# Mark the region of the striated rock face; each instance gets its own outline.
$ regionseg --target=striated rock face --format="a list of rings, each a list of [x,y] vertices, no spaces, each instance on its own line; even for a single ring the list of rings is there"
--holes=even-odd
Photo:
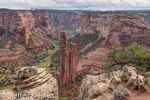
[[[80,25],[80,23],[79,18],[80,20],[78,13],[69,11],[60,11],[54,10],[56,11],[47,11],[50,17],[50,24],[56,27],[79,27]]]
[[[144,19],[136,15],[127,13],[119,12],[105,12],[107,11],[101,12],[102,11],[98,12],[86,11],[87,12],[82,12],[80,19],[80,23],[81,35],[87,34],[92,33],[90,34],[98,33],[98,37],[102,37],[100,36],[106,37],[105,41],[100,45],[92,52],[87,53],[86,55],[81,58],[78,63],[78,71],[86,70],[88,68],[87,66],[84,70],[82,66],[86,66],[88,65],[102,67],[102,65],[100,57],[102,57],[106,52],[108,48],[108,46],[113,45],[119,45],[126,46],[130,44],[132,42],[136,42],[139,44],[141,44],[150,48],[149,33],[150,35],[150,28],[145,24]],[[90,45],[91,44],[87,44],[85,47]]]
[[[14,12],[10,12],[0,13],[0,48],[1,49],[5,49],[3,51],[7,49],[10,49],[9,57],[14,53],[19,55],[18,51],[19,52],[23,52],[19,54],[21,54],[26,51],[25,50],[25,46],[28,50],[37,52],[40,49],[44,46],[49,46],[55,44],[50,40],[53,38],[55,38],[59,36],[60,32],[60,30],[54,27],[50,27],[49,22],[49,16],[47,12],[43,11],[18,11]],[[10,59],[6,56],[3,55],[8,55],[9,54],[4,54],[0,51],[0,55],[2,54],[5,58],[1,58],[0,60],[5,60]],[[17,56],[16,58],[18,58]]]
[[[70,72],[69,67],[69,54],[67,46],[67,37],[65,32],[61,32],[60,45],[59,52],[60,50],[60,85],[61,87],[67,85],[65,84],[70,83],[71,79],[69,74],[70,74],[69,70]]]
[[[133,41],[138,43],[139,44],[143,44],[147,46],[148,47],[150,47],[149,36],[150,32],[150,28],[145,24],[144,19],[140,17],[133,14],[118,12],[82,12],[80,22],[81,34],[87,33],[86,34],[90,33],[92,34],[96,32],[100,33],[98,34],[104,37],[107,37],[107,41],[106,41],[108,45],[127,45]]]
[[[5,31],[5,32],[9,30],[10,34],[11,32],[11,37],[17,40],[17,41],[26,45],[28,44],[28,40],[30,36],[30,34],[33,34],[29,31],[34,27],[37,26],[42,25],[47,28],[50,28],[49,23],[49,17],[47,13],[45,12],[37,12],[23,11],[25,12],[21,12],[5,13],[0,13],[0,30],[1,32]]]
[[[69,60],[70,71],[72,75],[71,74],[72,80],[70,81],[74,81],[77,75],[77,51],[76,44],[70,43],[70,47]]]
[[[13,77],[11,81],[11,83],[15,84],[19,84],[20,88],[20,91],[17,93],[28,94],[38,94],[40,95],[45,94],[45,95],[49,94],[53,94],[55,98],[54,100],[58,100],[58,85],[56,79],[52,77],[52,75],[47,73],[47,71],[45,71],[45,68],[38,68],[34,66],[30,66],[32,67],[22,67],[20,70],[16,71],[14,76]],[[21,100],[22,100],[22,98],[18,99]],[[32,98],[35,99],[37,98]]]
[[[77,51],[76,44],[70,43],[70,52],[68,53],[67,41],[67,37],[65,32],[61,32],[60,45],[60,50],[59,48],[60,54],[60,86],[62,87],[70,83],[75,80],[75,79],[77,75]]]

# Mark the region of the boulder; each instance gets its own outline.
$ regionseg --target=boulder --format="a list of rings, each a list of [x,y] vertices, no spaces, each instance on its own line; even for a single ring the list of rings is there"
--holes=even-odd
[[[150,88],[150,77],[148,77],[144,79],[145,84],[147,84]]]
[[[119,70],[118,71],[114,71],[110,73],[111,77],[110,84],[110,88],[114,90],[117,86],[118,85],[121,83],[123,75],[123,71]]]
[[[138,84],[137,83],[137,69],[134,67],[130,67],[132,66],[128,67],[130,66],[124,66],[123,70],[123,74],[125,78],[126,77],[128,81],[127,83],[127,87],[131,89],[135,89],[136,88]]]
[[[111,90],[109,88],[109,84],[104,83],[100,82],[101,83],[98,83],[94,85],[91,86],[88,90],[88,100],[96,98],[100,95],[101,95],[106,92],[111,92]]]
[[[34,66],[30,66],[32,67],[25,67],[19,68],[21,69],[17,71],[13,77],[11,81],[11,83],[18,84],[19,84],[20,90],[17,94],[20,94],[25,95],[30,94],[31,96],[28,96],[24,98],[22,97],[18,97],[19,100],[29,99],[29,100],[34,100],[34,99],[38,100],[48,97],[46,98],[50,98],[50,100],[59,100],[58,97],[58,87],[57,80],[51,75],[53,74],[48,74],[46,70],[44,69],[46,68],[38,68]],[[29,98],[30,97],[30,99]]]
[[[144,80],[144,76],[140,75],[138,75],[137,78],[138,89],[140,92],[144,92],[146,89]]]
[[[118,85],[120,86],[117,86],[115,90],[113,91],[114,95],[114,100],[123,100],[124,97],[125,99],[125,97],[130,95],[130,91],[126,88],[125,89],[122,85]]]
[[[79,100],[88,100],[88,96],[89,97],[88,95],[88,91],[90,87],[91,89],[91,87],[99,82],[100,82],[99,77],[100,76],[87,75],[82,81],[82,83],[80,89],[79,96]]]

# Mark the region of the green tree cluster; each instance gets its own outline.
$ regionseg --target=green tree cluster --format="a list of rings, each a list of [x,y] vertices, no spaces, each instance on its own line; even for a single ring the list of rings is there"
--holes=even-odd
[[[109,47],[107,54],[106,52],[106,56],[102,57],[102,63],[106,63],[102,66],[109,72],[115,69],[116,66],[117,68],[119,64],[119,67],[126,65],[131,65],[135,67],[139,70],[142,71],[146,71],[146,69],[150,67],[150,52],[149,48],[142,46],[144,45],[139,45],[135,42],[132,43],[128,46],[124,47],[120,46],[110,46],[110,49]]]

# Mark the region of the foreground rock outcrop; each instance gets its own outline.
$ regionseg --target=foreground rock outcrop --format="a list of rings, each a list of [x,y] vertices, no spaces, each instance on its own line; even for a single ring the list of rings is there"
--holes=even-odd
[[[11,83],[15,84],[19,84],[20,90],[18,93],[19,94],[25,95],[27,94],[31,94],[30,98],[31,97],[33,100],[35,99],[39,99],[35,97],[37,96],[31,96],[34,94],[41,95],[45,95],[47,96],[48,94],[50,98],[50,95],[51,95],[51,98],[52,96],[54,97],[49,100],[58,100],[58,86],[57,82],[55,78],[53,78],[52,74],[48,74],[46,70],[44,69],[46,68],[38,68],[34,66],[30,66],[32,67],[23,67],[19,69],[19,70],[15,72],[15,76],[14,74],[12,81],[11,79]],[[18,98],[19,100],[23,100],[24,98],[20,98],[19,96]],[[25,98],[26,99],[28,99],[28,97]]]
[[[67,41],[67,37],[65,32],[61,32],[60,45],[60,50],[59,48],[60,54],[60,86],[62,87],[70,83],[75,80],[75,79],[77,75],[77,51],[76,44],[70,43],[70,52],[68,52]]]
[[[92,75],[87,75],[82,81],[81,88],[80,86],[79,100],[92,100],[90,99],[97,100],[101,99],[103,100],[104,98],[110,100],[123,100],[123,98],[125,98],[129,100],[133,100],[133,99],[135,95],[134,93],[138,93],[139,98],[141,98],[144,92],[147,97],[148,98],[143,100],[148,100],[148,99],[150,96],[147,96],[148,94],[144,91],[149,91],[148,84],[148,80],[144,76],[140,75],[137,74],[137,72],[136,68],[129,66],[124,66],[123,70],[114,71],[109,74],[107,73],[103,73],[99,75],[94,76]],[[134,100],[140,100],[136,98],[135,98]],[[145,81],[146,79],[147,83],[146,85]],[[137,89],[139,90],[136,90]]]

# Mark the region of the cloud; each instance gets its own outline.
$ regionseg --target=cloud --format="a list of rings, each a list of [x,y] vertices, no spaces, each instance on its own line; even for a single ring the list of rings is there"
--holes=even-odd
[[[47,8],[60,9],[64,9],[68,10],[71,9],[88,10],[125,10],[142,9],[150,9],[150,0],[4,0],[0,2],[0,7],[3,8],[19,9],[23,9],[40,8]]]

